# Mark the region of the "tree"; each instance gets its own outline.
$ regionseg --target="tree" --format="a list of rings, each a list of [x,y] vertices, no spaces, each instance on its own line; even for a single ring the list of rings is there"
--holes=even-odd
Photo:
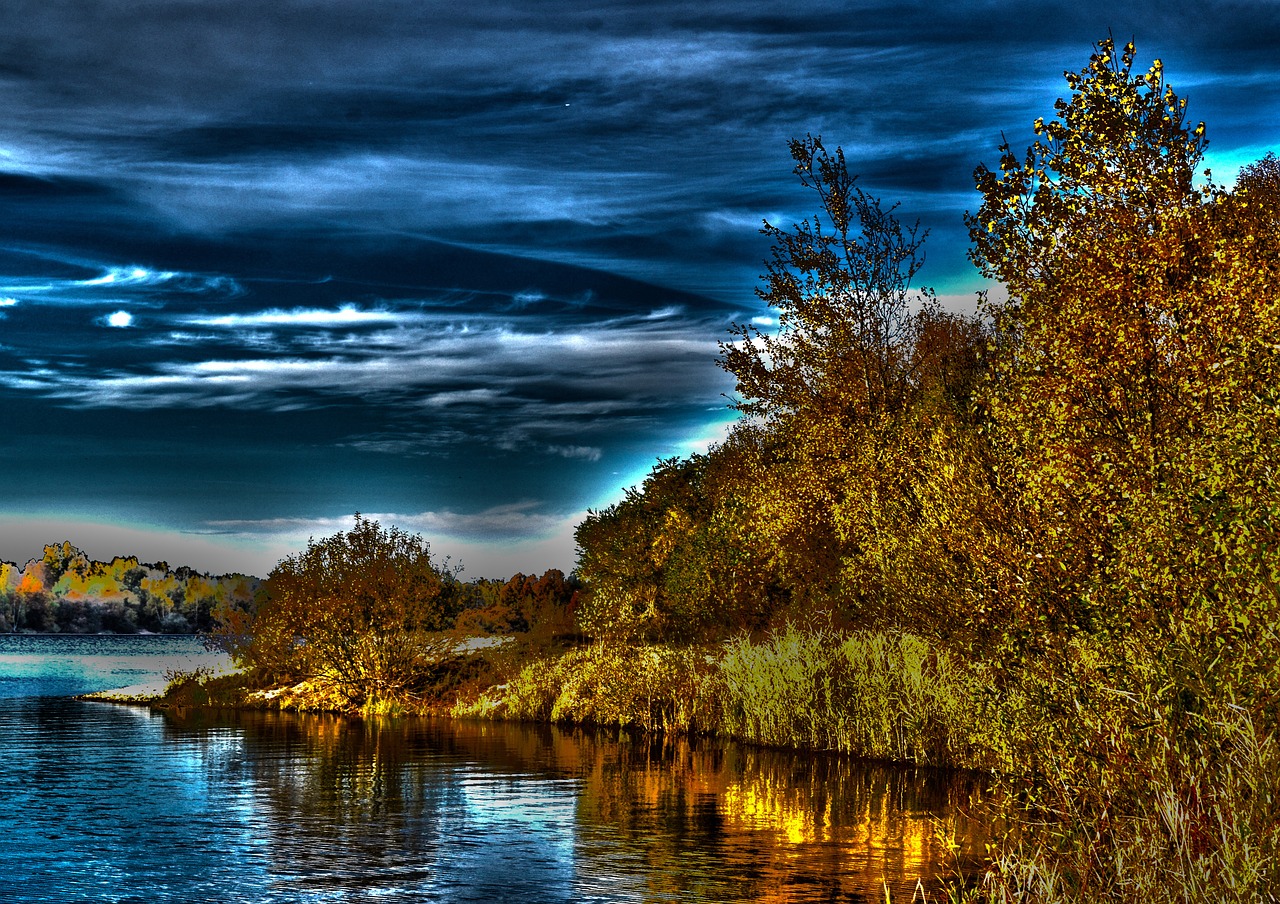
[[[774,241],[765,281],[756,293],[778,313],[778,333],[771,336],[748,324],[733,327],[734,340],[721,344],[721,367],[736,376],[740,411],[773,418],[795,414],[853,412],[865,419],[902,406],[915,369],[909,351],[915,346],[922,322],[912,308],[917,295],[925,310],[936,310],[932,289],[911,287],[925,259],[921,250],[927,232],[920,232],[918,223],[905,227],[894,214],[897,204],[886,209],[857,184],[857,177],[848,172],[842,148],[830,154],[818,136],[789,142],[796,177],[817,196],[822,211],[787,231],[765,221],[762,232]]]
[[[747,496],[757,490],[759,471],[748,431],[740,430],[709,454],[659,461],[640,487],[629,489],[621,502],[588,515],[575,532],[579,550],[578,573],[586,586],[576,616],[585,632],[599,638],[636,638],[683,642],[721,639],[732,633],[764,626],[785,597],[768,557],[771,546],[750,523]]]
[[[436,633],[448,626],[454,614],[453,574],[433,559],[427,541],[394,527],[389,530],[356,514],[354,528],[322,540],[309,540],[306,551],[283,559],[271,572],[261,588],[257,610],[250,619],[231,616],[216,633],[238,662],[251,668],[261,680],[309,678],[335,687],[357,706],[372,699],[405,701],[415,696],[432,674],[449,645]]]
[[[737,377],[738,409],[760,420],[767,436],[758,485],[746,501],[755,523],[771,525],[774,543],[768,557],[779,566],[792,599],[849,622],[904,621],[901,575],[920,572],[916,564],[901,558],[913,545],[906,540],[923,521],[919,459],[939,436],[969,427],[971,395],[981,372],[985,330],[976,318],[942,312],[931,289],[913,286],[923,264],[925,232],[899,222],[895,205],[887,208],[857,185],[841,149],[829,153],[819,137],[790,142],[795,176],[818,197],[820,211],[787,231],[766,222],[762,232],[775,240],[760,296],[778,313],[778,333],[770,336],[747,324],[733,327],[733,341],[722,343],[720,366]],[[929,589],[911,588],[916,598],[938,597]]]
[[[1202,592],[1206,570],[1187,563],[1203,560],[1204,512],[1191,512],[1189,499],[1222,491],[1197,484],[1207,474],[1231,472],[1237,488],[1262,477],[1267,453],[1240,442],[1245,436],[1270,434],[1268,407],[1276,391],[1276,333],[1275,232],[1258,229],[1269,179],[1265,162],[1246,172],[1238,194],[1195,182],[1206,144],[1204,124],[1187,121],[1185,100],[1166,84],[1160,60],[1144,72],[1134,70],[1134,44],[1118,49],[1111,39],[1100,42],[1084,71],[1065,74],[1073,95],[1055,103],[1056,120],[1034,122],[1035,141],[1020,160],[1004,142],[998,172],[980,165],[974,176],[983,204],[968,220],[975,263],[1009,290],[1008,302],[991,305],[1000,351],[983,396],[998,429],[1009,492],[1017,494],[1024,530],[1020,553],[1005,574],[1033,608],[1016,617],[1025,624],[1092,630],[1105,624],[1126,631],[1136,619],[1167,618]]]

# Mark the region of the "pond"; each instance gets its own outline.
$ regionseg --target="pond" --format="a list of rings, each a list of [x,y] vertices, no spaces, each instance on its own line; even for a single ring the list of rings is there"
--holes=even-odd
[[[210,662],[193,638],[0,638],[0,859],[5,900],[170,901],[782,902],[883,901],[886,881],[897,900],[910,901],[918,880],[932,892],[938,876],[957,867],[947,847],[958,846],[961,866],[983,850],[983,825],[965,814],[975,811],[982,783],[968,776],[757,748],[706,739],[669,739],[514,724],[411,720],[367,721],[268,713],[196,711],[178,714],[71,699],[64,695],[145,681],[172,667]]]

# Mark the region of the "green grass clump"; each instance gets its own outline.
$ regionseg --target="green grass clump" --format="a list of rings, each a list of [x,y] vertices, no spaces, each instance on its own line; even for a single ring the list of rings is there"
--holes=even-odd
[[[866,757],[938,765],[972,765],[977,758],[973,729],[978,718],[973,674],[922,638],[901,632],[803,630],[791,625],[758,643],[743,637],[727,643],[719,663],[721,690],[722,730],[729,735],[763,744],[837,751]]]

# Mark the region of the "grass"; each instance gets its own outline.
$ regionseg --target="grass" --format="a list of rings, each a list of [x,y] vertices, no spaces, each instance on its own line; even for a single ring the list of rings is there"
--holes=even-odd
[[[718,664],[721,683],[722,733],[752,742],[800,748],[829,750],[871,758],[947,766],[973,766],[978,759],[972,733],[976,699],[975,676],[924,639],[902,632],[804,630],[792,626],[757,643],[743,637],[726,644]]]
[[[921,638],[901,633],[806,630],[791,626],[758,642],[743,637],[717,647],[685,647],[597,645],[528,663],[512,680],[452,709],[457,717],[510,719],[687,732],[702,731],[761,744],[842,752],[864,757],[935,765],[968,766],[980,759],[968,726],[973,720],[974,676]]]

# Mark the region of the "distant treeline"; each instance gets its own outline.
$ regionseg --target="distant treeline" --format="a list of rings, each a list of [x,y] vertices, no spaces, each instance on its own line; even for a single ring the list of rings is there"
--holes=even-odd
[[[44,546],[42,555],[21,565],[0,561],[0,632],[97,633],[181,633],[208,632],[231,619],[233,612],[248,613],[255,608],[263,581],[254,576],[237,573],[210,575],[182,565],[172,569],[168,562],[142,563],[136,556],[116,557],[107,562],[93,560],[69,542]],[[480,578],[464,582],[451,576],[442,583],[440,599],[446,627],[455,625],[467,633],[550,636],[573,633],[578,581],[552,568],[540,576],[518,573],[508,579]]]
[[[0,632],[27,631],[61,633],[142,633],[186,633],[210,630],[220,616],[220,610],[249,608],[261,582],[257,577],[241,574],[209,575],[184,566],[171,569],[167,562],[143,563],[136,557],[115,557],[109,562],[92,560],[69,542],[44,546],[42,556],[23,565],[0,561]]]

